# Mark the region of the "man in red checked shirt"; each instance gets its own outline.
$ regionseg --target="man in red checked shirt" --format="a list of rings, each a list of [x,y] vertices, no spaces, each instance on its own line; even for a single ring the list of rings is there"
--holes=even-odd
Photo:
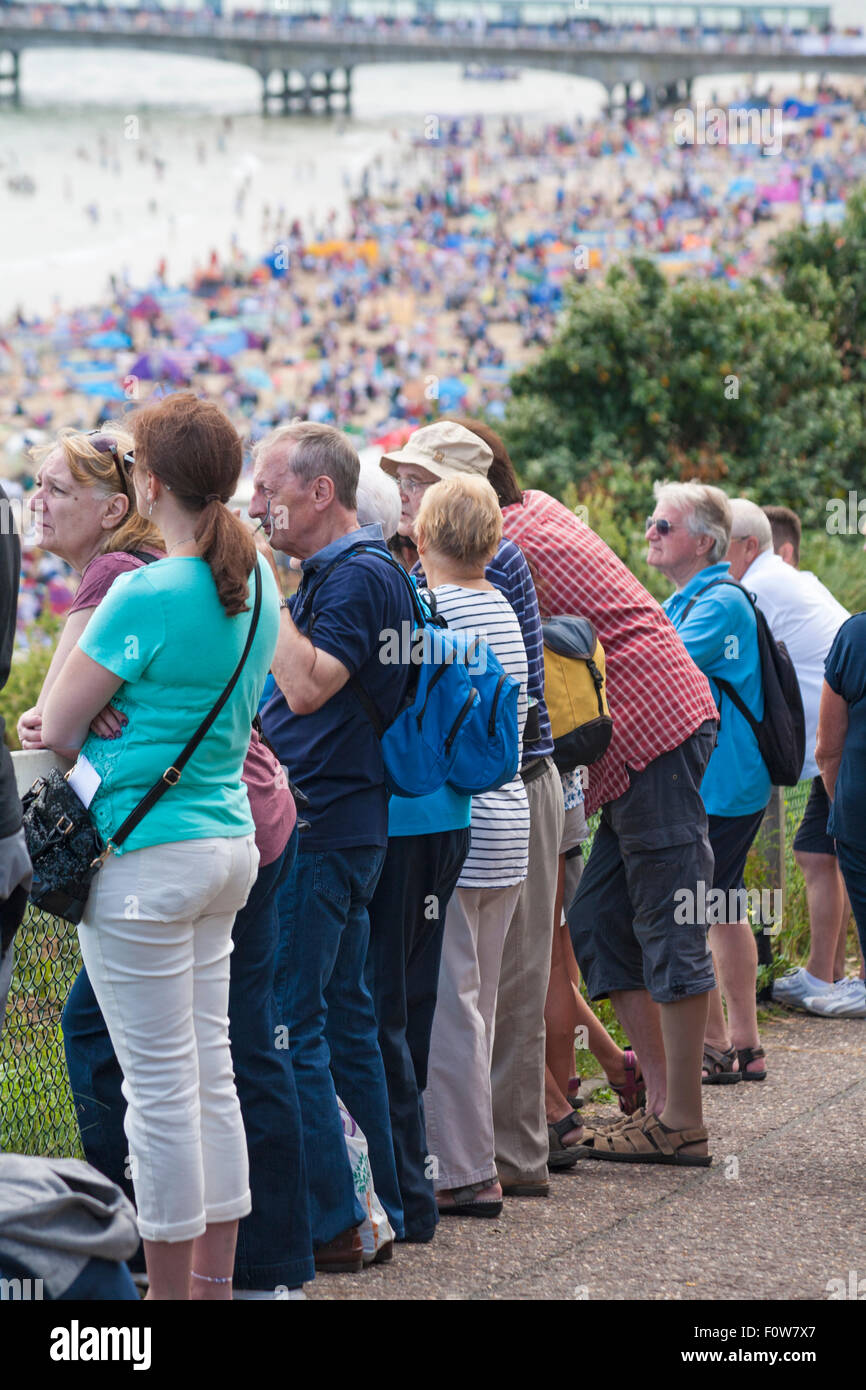
[[[524,552],[534,577],[542,618],[578,613],[592,620],[605,651],[607,694],[614,731],[606,755],[587,770],[586,815],[601,808],[601,822],[568,919],[576,956],[592,1000],[609,997],[640,1060],[647,1091],[647,1107],[607,1131],[583,1135],[588,1158],[707,1166],[710,1162],[701,1105],[701,1066],[708,997],[716,982],[704,924],[682,925],[674,919],[684,888],[698,897],[697,882],[712,883],[713,860],[700,784],[715,741],[718,714],[707,682],[659,605],[603,541],[561,503],[539,490],[522,491],[502,440],[493,446],[489,429],[483,435],[495,452],[488,476],[503,509],[504,534]]]

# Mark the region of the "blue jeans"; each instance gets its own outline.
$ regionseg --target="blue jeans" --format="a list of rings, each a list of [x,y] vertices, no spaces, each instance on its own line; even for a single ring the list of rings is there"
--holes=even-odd
[[[364,977],[369,937],[368,904],[376,886],[385,856],[384,848],[354,847],[324,852],[299,852],[294,869],[280,896],[281,939],[275,988],[280,1019],[289,1029],[293,1064],[303,1120],[314,1245],[323,1244],[362,1221],[365,1214],[355,1193],[336,1096],[340,1097],[366,1136],[375,1188],[398,1238],[403,1237],[403,1218],[389,1118],[388,1095],[373,1002]]]
[[[92,1256],[77,1277],[56,1300],[52,1299],[43,1286],[40,1290],[40,1296],[44,1301],[129,1301],[139,1303],[140,1297],[126,1264]],[[0,1254],[0,1279],[8,1280],[13,1279],[32,1280],[36,1277],[30,1267]],[[36,1297],[32,1283],[28,1292],[30,1298]]]
[[[240,1222],[235,1267],[235,1286],[245,1289],[269,1289],[281,1284],[292,1288],[314,1277],[301,1120],[289,1048],[279,1048],[273,991],[273,974],[278,934],[278,888],[291,871],[298,839],[294,833],[281,857],[261,869],[248,901],[234,922],[229,998],[230,1036],[237,1088],[249,1151],[252,1212]],[[135,1199],[127,1173],[128,1144],[123,1127],[125,1104],[121,1091],[122,1074],[87,974],[82,968],[70,994],[63,1015],[63,1033],[69,1076],[86,1159]],[[143,1268],[140,1255],[130,1263],[133,1269]]]

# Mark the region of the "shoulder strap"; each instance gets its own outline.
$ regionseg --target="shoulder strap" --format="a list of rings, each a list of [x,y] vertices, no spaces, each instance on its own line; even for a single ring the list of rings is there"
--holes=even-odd
[[[417,619],[423,624],[442,620],[437,618],[434,599],[431,594],[429,608],[425,603],[415,583],[402,566],[382,547],[362,542],[347,549],[320,573],[316,576],[302,596],[297,618],[301,617],[308,609],[316,592],[339,565],[360,554],[370,554],[383,560],[400,575],[402,580],[408,587]],[[380,741],[387,727],[373,700],[356,675],[351,675],[348,684],[357,698],[377,737]]]
[[[308,587],[301,591],[301,598],[295,619],[296,623],[308,610],[317,591],[338,566],[359,554],[370,554],[382,560],[400,575],[410,592],[416,614],[421,622],[427,623],[435,615],[426,609],[415,584],[405,570],[384,548],[364,542],[360,542],[347,549],[313,578]]]
[[[687,604],[679,621],[683,621],[700,597],[710,589],[720,585],[725,585],[738,588],[749,600],[754,610],[755,606],[753,597],[745,587],[737,581],[726,577],[717,577],[698,591]]]
[[[757,738],[761,723],[755,718],[731,683],[720,677],[713,677],[717,686],[731,701],[747,721]],[[738,588],[748,599],[753,610],[758,624],[757,608],[753,597],[745,587],[737,581],[724,577],[718,577],[698,591],[686,606],[681,616],[682,621],[700,597],[710,588],[721,585],[725,585]]]
[[[133,810],[109,841],[109,847],[122,845],[147,813],[161,798],[169,788],[179,782],[184,767],[222,710],[234,689],[249,654],[258,625],[262,600],[262,586],[257,554],[254,566],[255,584],[255,600],[245,645],[242,654],[232,675],[216,702],[175,761],[165,772]]]
[[[139,560],[144,565],[156,562],[159,558],[165,558],[145,551],[135,550],[127,550],[126,553]]]

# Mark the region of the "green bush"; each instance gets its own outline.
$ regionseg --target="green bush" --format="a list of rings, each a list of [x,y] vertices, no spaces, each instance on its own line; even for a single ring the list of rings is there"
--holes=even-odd
[[[24,711],[33,707],[37,700],[55,648],[63,620],[55,614],[46,613],[26,629],[26,646],[18,646],[15,651],[7,684],[0,692],[0,715],[6,723],[6,744],[13,750],[21,749],[16,730],[17,720]]]

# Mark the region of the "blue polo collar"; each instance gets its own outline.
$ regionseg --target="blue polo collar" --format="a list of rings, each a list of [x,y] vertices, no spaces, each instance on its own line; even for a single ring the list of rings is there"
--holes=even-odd
[[[305,576],[314,571],[333,562],[345,551],[358,544],[376,544],[385,547],[385,540],[382,528],[379,522],[359,527],[336,539],[300,563]]]

